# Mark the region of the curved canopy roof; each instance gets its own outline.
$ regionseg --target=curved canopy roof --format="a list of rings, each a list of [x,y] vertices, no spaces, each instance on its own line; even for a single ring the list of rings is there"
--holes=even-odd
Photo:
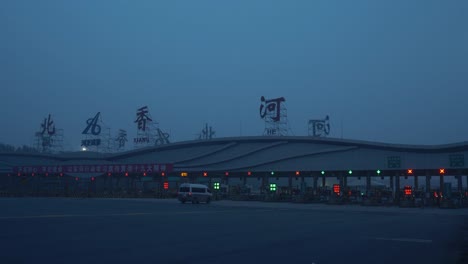
[[[232,172],[241,171],[333,171],[354,170],[358,171],[383,170],[402,170],[407,168],[428,170],[442,168],[462,170],[467,168],[465,158],[468,154],[468,142],[443,145],[408,145],[390,144],[362,141],[327,138],[297,137],[232,137],[207,140],[186,141],[160,146],[140,149],[114,154],[107,154],[88,152],[79,152],[55,154],[0,153],[0,172],[12,171],[14,166],[51,166],[109,164],[172,164],[175,171],[228,171]]]

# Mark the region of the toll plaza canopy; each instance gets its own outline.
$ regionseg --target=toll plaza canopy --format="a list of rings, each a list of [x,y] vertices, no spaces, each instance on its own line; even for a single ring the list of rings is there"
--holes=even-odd
[[[443,168],[445,173],[452,175],[466,175],[468,171],[465,160],[468,153],[468,142],[443,145],[408,145],[390,144],[362,141],[327,138],[286,136],[282,137],[236,137],[188,141],[112,154],[89,152],[67,152],[56,154],[0,153],[0,174],[15,173],[62,173],[66,174],[83,173],[101,174],[106,173],[156,173],[165,172],[170,173],[189,172],[278,172],[278,174],[298,171],[312,174],[323,172],[346,172],[351,171],[371,174],[376,171],[390,175],[410,169],[422,175],[430,173],[437,174]]]

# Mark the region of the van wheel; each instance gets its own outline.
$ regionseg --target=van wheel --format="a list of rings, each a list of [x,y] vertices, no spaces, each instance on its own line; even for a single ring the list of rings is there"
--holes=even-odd
[[[206,202],[208,205],[211,201],[212,200],[208,197],[206,201]]]

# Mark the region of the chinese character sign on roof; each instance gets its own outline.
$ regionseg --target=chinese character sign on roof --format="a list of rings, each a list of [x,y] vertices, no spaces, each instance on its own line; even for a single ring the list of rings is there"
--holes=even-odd
[[[147,106],[145,106],[138,109],[137,110],[135,123],[137,123],[137,135],[134,139],[134,144],[136,148],[153,146],[165,144],[169,143],[169,134],[164,132],[158,127],[158,123],[152,119]]]
[[[39,131],[35,133],[36,140],[35,147],[38,151],[43,152],[50,153],[60,151],[62,150],[63,129],[57,129],[50,113],[48,117],[44,118],[43,122],[41,122]]]
[[[268,118],[275,122],[280,121],[281,117],[281,103],[286,101],[284,97],[273,99],[266,100],[264,96],[261,97],[260,116],[263,120],[264,119]]]
[[[54,135],[56,131],[55,128],[54,122],[52,119],[50,114],[49,113],[48,118],[44,118],[44,120],[42,124],[41,125],[41,129],[42,129],[40,133],[43,135],[47,132],[48,135],[50,136]]]
[[[118,133],[117,138],[115,140],[117,144],[117,149],[120,150],[124,148],[127,141],[127,134],[126,130],[124,130],[120,129]]]
[[[134,122],[138,124],[138,130],[140,130],[145,131],[147,127],[146,126],[147,121],[152,121],[152,120],[149,116],[149,111],[147,106],[145,106],[138,109],[136,114],[137,118]]]
[[[285,104],[285,98],[281,97],[273,99],[266,99],[263,95],[261,98],[261,104],[259,109],[260,117],[264,120],[265,124],[264,135],[269,136],[286,136],[290,130],[288,125],[287,116],[287,112]]]
[[[309,136],[320,137],[324,136],[328,136],[330,132],[330,127],[329,116],[327,115],[325,119],[313,120],[309,120]]]

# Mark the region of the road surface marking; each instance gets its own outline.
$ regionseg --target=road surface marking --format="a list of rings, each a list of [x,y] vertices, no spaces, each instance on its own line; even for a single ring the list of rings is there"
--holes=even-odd
[[[102,217],[125,216],[132,216],[155,215],[175,215],[198,214],[204,214],[234,212],[239,212],[235,210],[216,210],[214,211],[189,211],[177,212],[179,211],[171,212],[163,212],[145,213],[141,212],[127,213],[92,214],[47,214],[43,215],[21,216],[0,216],[0,220],[15,219],[29,219],[52,218],[56,218],[79,217]],[[270,209],[271,210],[257,210],[254,212],[264,212],[275,211]]]
[[[54,215],[46,215],[26,216],[12,216],[0,217],[0,220],[9,219],[25,219],[46,218],[56,218],[77,217],[96,217],[117,216],[130,216],[145,215],[149,215],[153,213],[126,213],[124,214],[103,214],[99,215],[75,214],[68,214],[58,215],[60,214]]]
[[[405,238],[383,238],[379,237],[377,238],[373,238],[376,240],[391,241],[400,242],[404,242],[421,243],[431,243],[434,241],[430,240],[423,239]]]

